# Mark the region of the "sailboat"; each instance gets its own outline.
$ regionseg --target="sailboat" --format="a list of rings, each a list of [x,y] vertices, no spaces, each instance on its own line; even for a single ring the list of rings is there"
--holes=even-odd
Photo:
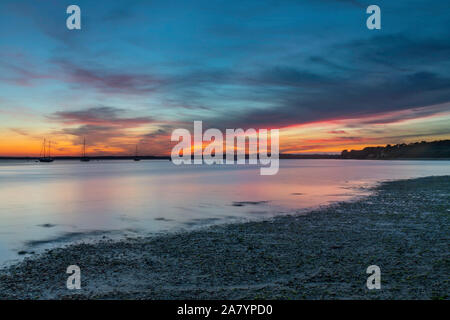
[[[88,162],[91,160],[87,157],[86,156],[86,148],[85,137],[83,140],[83,147],[82,158],[81,156],[80,161],[84,162]]]
[[[134,161],[140,161],[141,160],[138,156],[138,148],[136,144],[136,149],[135,154]]]
[[[44,139],[43,145],[41,151],[39,162],[52,162],[55,160],[50,156],[51,148],[51,141],[48,141],[48,150],[46,150],[46,139]]]

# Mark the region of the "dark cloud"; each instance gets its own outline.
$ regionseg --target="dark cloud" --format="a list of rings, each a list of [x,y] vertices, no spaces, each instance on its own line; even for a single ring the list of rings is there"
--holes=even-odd
[[[173,98],[173,105],[188,105],[193,107],[205,105],[205,100],[213,104],[208,107],[217,113],[207,119],[211,126],[220,128],[231,127],[280,127],[316,121],[362,117],[440,104],[450,101],[450,70],[450,44],[441,39],[429,38],[413,38],[402,35],[385,35],[333,45],[323,52],[332,52],[327,56],[315,55],[307,58],[302,66],[284,64],[272,65],[259,65],[252,70],[220,69],[210,69],[182,74],[166,82]],[[431,108],[415,113],[416,117],[435,114],[435,110]],[[222,100],[243,107],[227,110],[227,106],[221,106]],[[246,102],[262,104],[261,108],[249,108]],[[403,114],[392,120],[397,122]],[[413,112],[408,118],[414,118]]]
[[[284,92],[278,92],[277,103],[274,107],[266,110],[256,110],[249,112],[244,111],[240,114],[229,117],[225,116],[215,124],[223,126],[280,127],[317,121],[354,118],[368,116],[391,111],[404,110],[420,106],[425,106],[450,101],[450,78],[443,77],[437,74],[426,72],[419,72],[400,76],[396,78],[372,83],[359,83],[351,81],[345,81],[337,84],[326,86],[326,91],[317,86],[314,90],[307,91],[303,90],[288,90]],[[430,109],[429,114],[434,114],[436,110]],[[426,115],[427,111],[423,110],[421,115]]]
[[[149,64],[155,56],[166,63],[161,69],[143,66],[139,69],[128,67],[126,63],[133,65],[135,54],[144,65],[142,47],[122,50],[126,61],[108,64],[111,60],[99,58],[102,64],[89,62],[90,54],[70,60],[65,53],[50,61],[57,71],[52,77],[70,84],[70,88],[99,92],[108,97],[115,95],[138,95],[145,97],[155,94],[161,103],[161,114],[170,109],[166,114],[174,121],[203,120],[211,127],[281,127],[317,121],[365,117],[450,102],[450,44],[448,31],[427,32],[404,32],[404,23],[391,34],[386,31],[370,33],[349,30],[349,36],[340,38],[349,40],[304,38],[315,41],[311,46],[307,43],[297,43],[297,34],[316,34],[311,29],[324,25],[327,17],[333,18],[330,13],[316,14],[319,22],[297,19],[297,13],[301,13],[296,1],[279,4],[275,1],[244,3],[223,5],[230,18],[217,15],[213,24],[205,13],[218,9],[205,4],[203,11],[192,10],[193,18],[200,18],[191,30],[192,20],[184,21],[185,32],[177,33],[177,26],[170,26],[175,39],[168,41],[161,24],[161,40],[156,32],[132,34],[124,41],[129,43],[135,37],[149,46],[145,50],[155,49],[149,57]],[[49,118],[70,125],[122,128],[137,126],[153,122],[151,117],[126,118],[124,110],[97,108],[70,112],[62,111],[54,114]],[[133,8],[123,2],[102,12],[100,16],[105,23],[127,19],[135,15],[139,18],[145,17],[135,6],[139,1],[133,1]],[[322,0],[322,5],[330,3],[342,3],[342,15],[353,20],[353,12],[360,10],[352,7],[366,5],[367,1],[345,0]],[[397,114],[381,119],[368,119],[367,125],[373,121],[395,122],[402,119],[435,114],[435,110],[430,108],[408,114]],[[176,17],[184,18],[184,6],[168,6],[156,3],[159,13],[171,13]],[[36,19],[50,19],[55,12],[39,17],[34,6],[15,6]],[[28,74],[17,66],[17,80],[27,84],[26,79],[47,77],[41,73]],[[58,38],[71,38],[56,31],[52,22],[42,23],[45,34]],[[248,23],[238,23],[236,17],[253,17]],[[160,40],[162,46],[156,48],[147,36]],[[216,30],[214,39],[208,38],[212,28]],[[111,37],[111,33],[105,32],[98,38]],[[273,11],[274,16],[269,20],[267,13]],[[172,54],[166,59],[162,59],[165,53]],[[436,12],[440,6],[430,6]],[[364,21],[364,10],[359,22]],[[413,9],[420,8],[416,4],[412,4]]]
[[[441,63],[445,63],[446,67],[449,68],[450,46],[450,42],[436,37],[424,38],[407,36],[403,34],[390,34],[375,36],[364,39],[360,39],[336,45],[333,49],[335,54],[339,56],[346,56],[363,67],[378,66],[382,66],[398,70],[411,71],[415,71],[417,67],[423,68],[430,67],[439,67]]]
[[[90,89],[94,88],[104,93],[113,94],[146,94],[155,90],[162,85],[162,80],[154,77],[147,74],[128,71],[115,71],[108,68],[97,66],[81,66],[65,60],[56,59],[52,61],[61,68],[60,72],[65,78],[64,80],[72,84],[74,87],[84,89]]]
[[[309,58],[310,63],[299,69],[294,66],[272,67],[260,73],[258,78],[253,78],[254,86],[248,89],[249,99],[264,91],[266,102],[271,108],[252,110],[243,110],[231,116],[225,115],[215,124],[225,126],[264,127],[280,127],[316,121],[338,119],[355,118],[440,104],[450,101],[450,42],[434,39],[422,39],[396,35],[377,36],[364,40],[353,41],[333,47],[333,56],[313,56]],[[424,109],[419,113],[411,113],[409,118],[431,115],[437,112],[433,108]],[[449,111],[448,105],[440,107]],[[314,66],[320,64],[320,69]]]
[[[126,130],[136,128],[155,122],[151,117],[126,117],[126,110],[118,108],[105,106],[101,106],[82,110],[66,111],[59,111],[47,116],[49,120],[60,122],[68,126],[53,134],[71,135],[75,137],[73,141],[74,146],[82,143],[82,138],[86,137],[90,145],[105,144],[122,148],[127,147],[122,144],[113,142],[114,139],[126,137],[131,138],[137,138]]]
[[[73,145],[79,145],[83,143],[83,138],[87,137],[90,144],[104,143],[109,141],[111,138],[115,138],[120,137],[125,135],[119,130],[117,128],[104,126],[87,125],[83,125],[75,128],[64,128],[58,133],[62,134],[73,135],[79,138],[73,140]]]
[[[259,78],[255,79],[255,84],[266,85],[274,85],[288,87],[304,87],[313,86],[317,87],[319,85],[324,86],[331,83],[335,83],[340,80],[336,78],[330,78],[329,76],[323,75],[307,70],[302,70],[294,67],[288,66],[276,66],[262,72],[259,76]]]
[[[82,110],[68,111],[59,111],[52,114],[48,118],[54,121],[58,121],[69,125],[80,124],[93,126],[114,127],[128,128],[135,127],[154,122],[154,120],[150,117],[125,117],[126,110],[118,108],[105,106],[101,106]]]
[[[291,63],[270,63],[250,65],[243,68],[184,67],[180,72],[164,75],[153,72],[116,71],[111,68],[95,64],[78,64],[60,59],[52,60],[60,67],[64,79],[75,87],[109,94],[134,94],[144,96],[154,92],[164,97],[164,108],[178,110],[175,119],[184,121],[207,120],[212,127],[280,127],[322,120],[355,118],[437,104],[450,101],[450,76],[446,71],[450,69],[450,45],[434,38],[411,38],[404,35],[383,35],[332,45],[322,52],[332,52],[327,56],[316,54]]]

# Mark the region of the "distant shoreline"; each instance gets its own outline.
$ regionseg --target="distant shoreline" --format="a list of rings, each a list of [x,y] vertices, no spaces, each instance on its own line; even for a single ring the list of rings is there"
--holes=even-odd
[[[93,244],[83,243],[46,251],[0,271],[0,299],[449,299],[448,273],[450,266],[448,252],[450,205],[450,175],[384,182],[376,187],[373,194],[358,200],[340,203],[313,211],[305,215],[281,216],[265,221],[218,225],[194,231],[118,241],[106,240]],[[66,267],[75,264],[81,267],[82,290],[70,291],[65,287],[67,278]],[[367,279],[366,268],[375,264],[381,268],[381,290],[368,290],[365,285]]]
[[[343,160],[379,160],[383,161],[390,160],[450,160],[450,157],[429,157],[407,158],[377,158],[373,159],[365,158],[344,158],[339,155],[282,155],[278,156],[280,160],[288,160],[315,159],[320,160],[320,159]],[[93,161],[106,160],[133,160],[137,157],[133,156],[94,156],[88,158]],[[40,157],[0,157],[0,161],[3,160],[13,160],[34,161],[38,161]],[[171,160],[171,157],[165,156],[140,156],[139,159],[142,160]],[[61,156],[63,157],[52,157],[53,159],[58,161],[73,160],[79,160],[82,158],[80,157]]]
[[[344,150],[340,153],[290,154],[283,153],[279,154],[279,159],[342,159],[365,160],[450,160],[450,140],[438,140],[429,142],[424,141],[407,144],[386,145],[385,147],[380,146],[376,147],[367,147],[361,150]],[[134,155],[118,156],[109,155],[111,156],[86,156],[90,159],[95,160],[129,160],[137,158],[144,160],[170,160],[171,156],[146,155],[138,156]],[[38,160],[40,157],[17,157],[11,156],[5,157],[0,156],[0,160]],[[78,160],[82,158],[81,156],[54,156],[53,159],[58,160]],[[248,159],[249,155],[247,154],[244,156]]]
[[[87,157],[91,160],[132,160],[136,158],[135,156],[94,156],[90,157]],[[0,160],[20,160],[35,161],[39,160],[39,157],[0,157]],[[171,158],[167,156],[139,156],[138,158],[142,160],[170,160]],[[51,157],[55,160],[79,160],[83,157],[77,156],[54,156],[56,157]]]

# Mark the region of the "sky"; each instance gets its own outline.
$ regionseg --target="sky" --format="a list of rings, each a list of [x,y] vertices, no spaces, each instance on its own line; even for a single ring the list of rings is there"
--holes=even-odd
[[[169,140],[175,128],[191,128],[195,120],[202,120],[204,128],[280,129],[280,153],[335,153],[345,149],[359,149],[367,146],[450,139],[450,13],[448,0],[369,1],[357,0],[209,0],[97,1],[75,0],[1,0],[0,5],[0,156],[39,156],[43,139],[51,140],[53,155],[79,155],[84,137],[89,155],[123,155],[133,153],[137,144],[141,154],[167,155],[175,144]],[[381,7],[381,30],[368,30],[366,9],[371,3]],[[66,7],[76,3],[81,9],[81,30],[68,30]]]

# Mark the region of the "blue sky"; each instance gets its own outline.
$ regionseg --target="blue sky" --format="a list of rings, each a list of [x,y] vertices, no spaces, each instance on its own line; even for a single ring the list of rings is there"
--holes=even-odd
[[[374,144],[449,137],[450,87],[450,18],[448,1],[362,1],[356,0],[236,1],[108,1],[15,0],[0,2],[0,129],[10,151],[13,143],[36,149],[42,136],[55,136],[57,151],[68,154],[87,135],[96,152],[128,152],[137,141],[162,152],[169,144],[167,137],[173,127],[188,127],[193,120],[203,120],[207,127],[267,127],[286,128],[288,152],[320,150],[320,143],[308,149],[309,142],[301,139],[314,131],[316,136],[308,140],[323,141],[323,150],[329,150],[331,141],[337,150],[348,145]],[[76,3],[82,10],[82,29],[71,31],[65,27],[66,7]],[[382,13],[382,30],[368,30],[365,25],[368,15],[364,12],[369,4],[378,4]],[[323,131],[298,129],[313,123],[342,134],[328,138]],[[409,121],[400,129],[393,125]]]

